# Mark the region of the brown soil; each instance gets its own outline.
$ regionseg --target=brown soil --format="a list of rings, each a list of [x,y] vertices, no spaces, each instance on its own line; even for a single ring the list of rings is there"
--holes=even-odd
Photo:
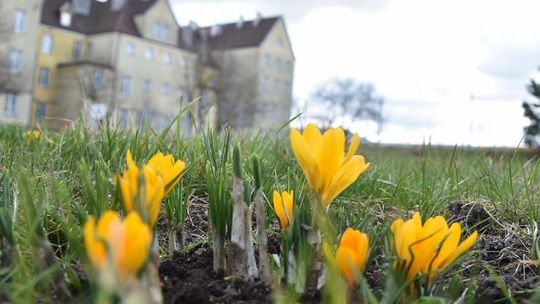
[[[476,278],[477,290],[475,303],[504,303],[508,302],[501,287],[494,276],[490,273],[489,269],[493,270],[504,284],[504,288],[520,303],[531,297],[538,282],[537,266],[533,265],[530,261],[534,260],[531,250],[532,246],[531,242],[532,236],[529,227],[497,218],[498,211],[486,202],[457,202],[450,206],[450,220],[462,222],[464,227],[480,231],[480,237],[473,249],[477,252],[470,255],[462,266],[464,287],[470,283],[468,278]]]
[[[187,254],[177,254],[171,259],[163,261],[159,268],[160,277],[162,284],[164,303],[272,303],[271,291],[270,287],[259,281],[249,282],[236,279],[225,278],[214,273],[212,267],[212,253],[210,248],[205,244]]]

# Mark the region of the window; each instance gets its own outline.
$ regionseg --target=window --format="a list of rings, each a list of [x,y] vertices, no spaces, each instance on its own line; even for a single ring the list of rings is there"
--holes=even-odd
[[[39,78],[38,80],[40,87],[45,88],[47,88],[49,85],[49,69],[47,68],[41,67],[39,71]]]
[[[157,38],[161,37],[160,36],[161,29],[160,28],[161,24],[159,22],[155,22],[153,25],[152,31],[152,35]]]
[[[145,54],[145,58],[149,60],[152,60],[154,57],[154,49],[149,47],[147,49],[146,47]]]
[[[291,82],[289,81],[285,81],[283,89],[283,92],[285,96],[289,96],[291,92],[292,87],[291,86]]]
[[[104,74],[102,70],[97,70],[94,72],[93,79],[94,88],[97,90],[103,89],[104,85]]]
[[[25,32],[26,30],[26,13],[24,10],[20,9],[15,9],[14,14],[14,19],[13,30],[15,34],[21,34]]]
[[[5,105],[4,110],[6,115],[16,115],[17,109],[17,95],[14,93],[7,93],[5,99]]]
[[[124,129],[127,127],[128,115],[128,110],[126,109],[120,109],[118,112],[118,124],[119,128]]]
[[[280,84],[279,79],[276,78],[274,82],[274,90],[276,94],[279,94],[280,92]]]
[[[46,106],[47,106],[45,102],[38,102],[36,108],[36,115],[35,113],[36,119],[37,121],[41,121],[45,118],[46,114]]]
[[[42,53],[46,54],[50,54],[52,53],[53,39],[51,34],[50,33],[46,33],[42,36],[42,40],[41,49]]]
[[[161,93],[164,95],[169,95],[169,84],[167,83],[163,83],[161,87]]]
[[[271,65],[271,58],[269,54],[267,53],[264,58],[265,64],[268,67],[272,66]]]
[[[131,42],[127,42],[125,45],[125,53],[128,55],[133,55],[135,51],[135,45]]]
[[[166,64],[170,64],[172,62],[172,58],[170,54],[168,52],[164,52],[163,57],[163,62]]]
[[[14,49],[10,51],[9,56],[9,70],[12,74],[16,74],[21,72],[22,70],[22,53],[20,50]]]
[[[165,40],[169,38],[170,34],[170,29],[168,25],[163,25],[162,28],[162,33],[161,31],[162,39],[166,39]]]
[[[106,104],[100,103],[92,103],[90,106],[89,119],[90,125],[93,127],[97,127],[101,125],[106,117],[107,112],[107,108]]]
[[[187,66],[187,61],[185,57],[183,56],[181,57],[179,62],[182,69],[185,69]]]
[[[122,76],[121,78],[120,89],[121,93],[125,96],[129,96],[131,92],[131,78],[128,76]]]
[[[287,72],[292,73],[293,71],[293,65],[291,61],[289,60],[287,60],[286,65]]]
[[[275,66],[276,70],[281,71],[282,67],[282,62],[280,58],[276,58],[275,61]]]
[[[284,45],[284,41],[282,37],[278,37],[277,36],[276,41],[277,46],[282,47]]]
[[[159,22],[155,22],[153,25],[152,31],[152,35],[156,38],[163,40],[165,40],[169,39],[170,33],[170,29],[168,25],[167,24],[163,24]]]
[[[262,91],[266,91],[268,88],[268,76],[266,75],[264,75],[261,80],[260,85],[261,92]]]
[[[82,42],[80,41],[75,41],[73,45],[72,53],[74,61],[75,60],[80,60],[82,57]]]
[[[146,79],[144,80],[143,81],[143,91],[146,93],[150,92],[151,90],[152,85],[151,80],[147,79]]]

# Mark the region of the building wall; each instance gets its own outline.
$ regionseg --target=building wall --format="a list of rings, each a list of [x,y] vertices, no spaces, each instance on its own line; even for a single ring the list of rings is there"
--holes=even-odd
[[[283,21],[279,20],[268,34],[260,47],[258,71],[258,78],[259,84],[258,88],[257,101],[258,107],[255,116],[256,121],[265,129],[278,127],[285,123],[290,119],[292,102],[292,90],[294,70],[294,57],[288,36]]]
[[[190,93],[196,82],[197,55],[166,44],[128,35],[120,35],[117,57],[114,67],[116,71],[115,95],[113,105],[119,109],[127,109],[131,117],[135,118],[146,115],[157,121],[174,117],[180,108],[179,103],[180,97],[183,96],[183,100],[191,99]],[[130,89],[128,94],[122,93],[122,77],[129,77]],[[145,81],[150,81],[150,88],[145,91]],[[131,55],[127,50],[129,44],[133,49]],[[154,54],[150,59],[147,54],[150,53]]]
[[[0,91],[0,123],[18,123],[26,125],[30,122],[32,104],[31,100],[33,81],[33,75],[35,64],[35,50],[37,35],[37,30],[41,13],[41,0],[23,0],[19,1],[0,1],[0,23],[5,29],[5,37],[1,37],[2,41],[0,44],[0,58],[2,66],[0,72],[6,76],[1,78]],[[20,72],[13,74],[9,73],[7,67],[8,57],[11,50],[20,50],[22,67]],[[25,14],[23,30],[17,34],[14,29],[15,15],[16,10],[22,11]],[[6,112],[6,97],[8,92],[16,94],[16,109],[15,113],[10,113]]]
[[[46,116],[51,117],[47,122],[52,125],[57,125],[57,119],[64,117],[65,107],[59,107],[58,92],[60,78],[58,68],[59,64],[71,62],[75,61],[73,52],[74,44],[78,42],[82,43],[82,55],[81,60],[84,60],[88,52],[89,44],[85,35],[60,28],[44,25],[40,25],[38,33],[36,67],[34,73],[34,104],[33,121],[36,121],[35,112],[38,103],[42,102],[46,104]],[[49,78],[48,85],[44,88],[40,83],[41,68],[48,69],[49,73]],[[43,51],[43,40],[46,35],[52,36],[52,46],[50,54]],[[79,100],[71,100],[67,101],[63,101],[64,106],[66,102],[77,104]]]

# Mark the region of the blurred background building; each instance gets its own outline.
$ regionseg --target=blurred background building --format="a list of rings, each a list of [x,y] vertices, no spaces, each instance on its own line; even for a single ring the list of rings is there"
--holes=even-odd
[[[220,125],[227,124],[237,128],[274,128],[289,120],[292,98],[292,83],[295,60],[283,18],[279,17],[265,18],[259,15],[253,20],[245,21],[241,18],[237,22],[201,27],[193,22],[185,26],[179,26],[167,0],[111,0],[104,2],[93,0],[24,0],[20,1],[2,1],[0,5],[1,27],[0,58],[4,58],[0,71],[0,100],[3,104],[0,113],[0,123],[38,124],[53,127],[61,127],[81,117],[96,125],[108,118],[122,127],[139,126],[145,119],[156,128],[161,129],[176,116],[182,105],[197,97],[201,98],[194,113],[198,122],[203,122],[210,107],[215,106],[217,115],[211,119]]]

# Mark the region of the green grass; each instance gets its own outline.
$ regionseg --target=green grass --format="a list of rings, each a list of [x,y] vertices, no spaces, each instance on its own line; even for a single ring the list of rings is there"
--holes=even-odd
[[[86,264],[81,228],[88,215],[97,215],[109,208],[121,210],[115,178],[125,167],[125,152],[130,148],[136,161],[143,162],[158,150],[172,154],[186,162],[187,168],[182,180],[182,189],[165,203],[172,206],[178,202],[180,211],[168,210],[169,218],[175,216],[174,223],[167,223],[166,208],[162,207],[159,227],[176,226],[183,220],[186,202],[190,193],[206,200],[208,196],[208,155],[203,137],[182,138],[179,133],[156,132],[148,128],[125,133],[110,127],[94,132],[79,124],[60,132],[42,131],[40,139],[29,141],[22,135],[24,130],[16,126],[0,126],[0,299],[18,303],[47,302],[89,299],[93,289],[81,283],[78,274]],[[540,220],[539,160],[512,150],[446,148],[425,146],[407,148],[370,145],[359,150],[371,164],[371,168],[330,206],[330,213],[338,232],[350,226],[370,234],[371,252],[366,276],[376,298],[381,298],[384,282],[369,277],[372,270],[380,269],[387,274],[391,264],[386,240],[392,220],[408,217],[415,211],[420,211],[423,217],[443,215],[450,219],[458,203],[470,210],[459,219],[465,222],[465,235],[479,228],[482,236],[471,253],[444,275],[434,296],[471,303],[492,299],[485,293],[492,287],[501,290],[500,296],[510,302],[532,297],[538,298],[540,294],[529,290],[536,286],[537,265],[528,261],[539,259],[537,224]],[[244,136],[232,132],[231,145],[240,145],[244,172],[251,172],[251,157],[256,154],[260,161],[261,181],[267,202],[267,223],[277,222],[271,210],[272,190],[294,190],[299,201],[307,199],[304,178],[291,153],[287,129],[278,132]],[[521,275],[535,281],[525,287],[505,277]],[[489,246],[498,240],[504,245],[491,252]],[[228,159],[227,172],[232,173],[232,160]],[[479,209],[480,219],[473,218]],[[219,157],[218,150],[210,157]]]

